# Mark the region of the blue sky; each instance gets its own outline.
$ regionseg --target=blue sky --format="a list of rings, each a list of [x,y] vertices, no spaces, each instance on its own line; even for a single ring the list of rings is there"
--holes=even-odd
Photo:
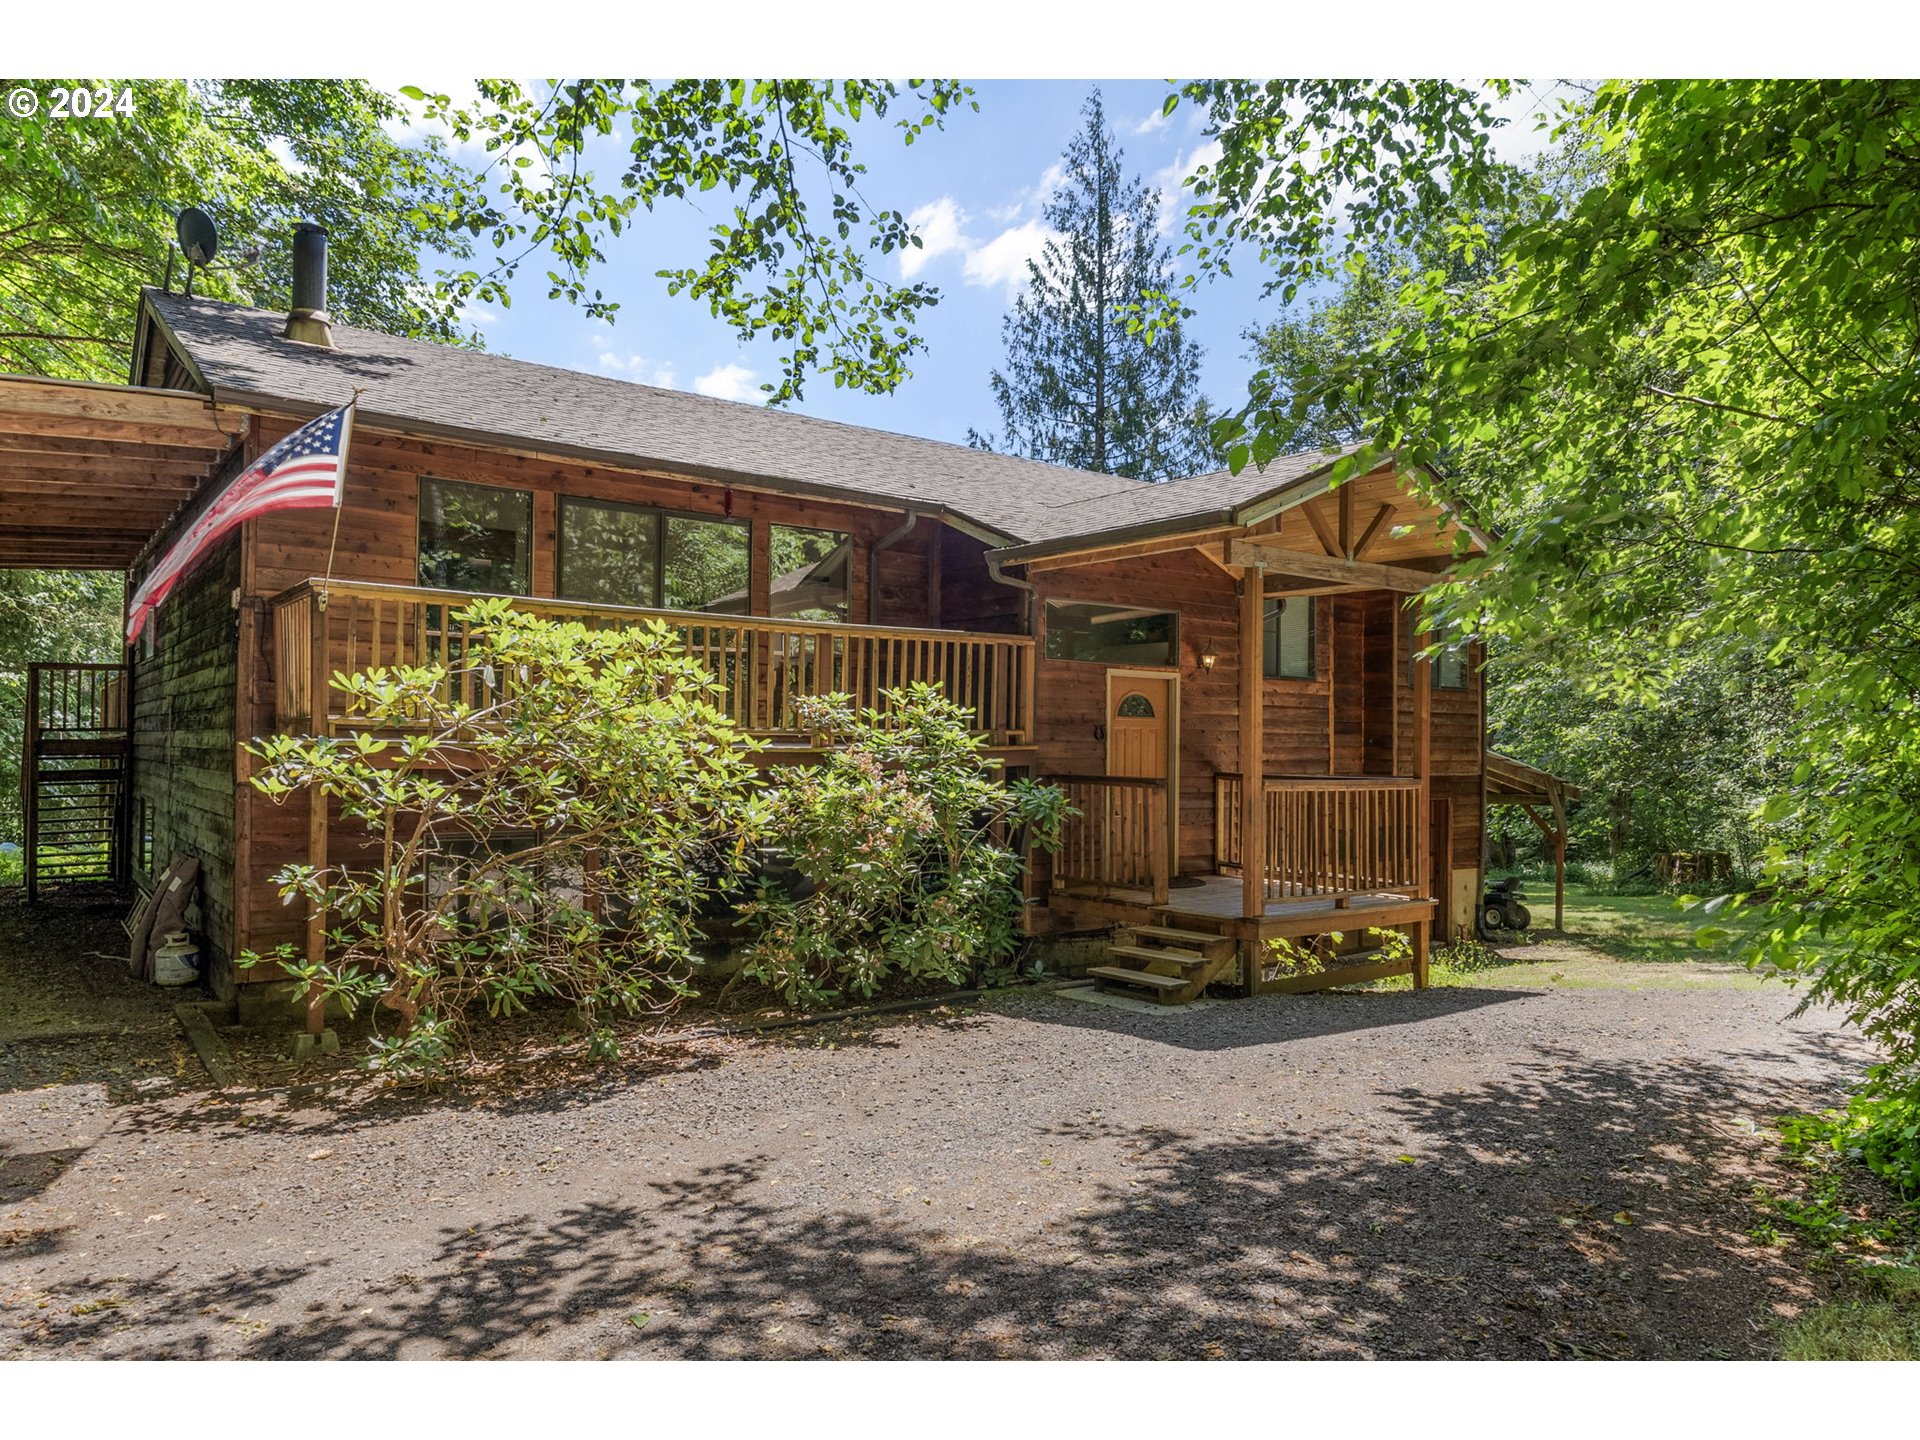
[[[980,109],[953,113],[945,126],[904,145],[892,119],[855,128],[859,154],[870,172],[860,188],[870,205],[906,212],[925,243],[920,250],[875,259],[885,277],[935,284],[942,297],[919,321],[928,348],[912,359],[913,376],[890,396],[835,390],[829,379],[815,378],[795,410],[822,417],[962,443],[970,427],[990,433],[1000,429],[988,377],[1002,359],[1001,322],[1047,232],[1039,212],[1060,178],[1061,154],[1083,123],[1082,106],[1096,84],[1124,154],[1123,167],[1163,194],[1162,222],[1170,246],[1182,241],[1178,189],[1195,165],[1218,154],[1204,133],[1204,112],[1187,103],[1165,116],[1166,82],[1155,80],[1025,80],[974,82]],[[657,269],[701,262],[713,220],[730,216],[730,198],[717,191],[706,208],[670,201],[606,243],[607,260],[588,281],[622,306],[613,324],[593,320],[573,306],[546,298],[545,264],[529,264],[514,285],[512,306],[475,307],[470,318],[496,353],[759,404],[759,383],[778,377],[777,349],[768,344],[744,346],[698,302],[668,295]],[[1190,293],[1188,334],[1203,346],[1202,391],[1218,406],[1235,407],[1247,393],[1246,329],[1280,314],[1278,302],[1262,299],[1256,265],[1227,280],[1206,280]],[[1505,158],[1518,159],[1540,147],[1530,117],[1539,100],[1523,95],[1497,106],[1509,119],[1495,146]],[[604,180],[629,158],[617,136],[588,151],[589,164]],[[410,81],[458,97],[473,94],[470,83],[430,82]],[[485,162],[477,148],[465,158]],[[398,91],[399,80],[377,82]]]
[[[976,85],[980,110],[960,113],[907,148],[892,129],[870,127],[860,154],[871,172],[862,188],[869,202],[909,213],[926,244],[905,259],[912,279],[937,285],[943,296],[920,325],[928,348],[912,360],[913,377],[889,397],[835,391],[829,379],[812,382],[797,410],[813,415],[958,442],[971,426],[988,432],[999,428],[987,378],[1002,357],[1001,320],[1045,231],[1038,212],[1057,179],[1060,154],[1082,122],[1080,110],[1093,84],[1098,82],[1128,170],[1170,193],[1205,146],[1200,113],[1189,105],[1162,119],[1162,81],[988,81]],[[521,274],[511,308],[483,307],[472,316],[492,350],[530,360],[758,402],[757,385],[778,373],[772,346],[744,347],[700,303],[669,296],[653,272],[669,263],[697,263],[706,249],[705,230],[726,203],[705,214],[683,204],[641,215],[636,225],[608,244],[608,262],[591,281],[622,305],[610,326],[545,296],[544,265]],[[1277,312],[1250,276],[1200,287],[1188,331],[1206,347],[1202,387],[1215,402],[1228,403],[1245,393],[1245,327]],[[622,151],[610,143],[597,168],[610,173]],[[879,259],[889,279],[902,278],[900,256]],[[1168,207],[1169,241],[1180,236]]]

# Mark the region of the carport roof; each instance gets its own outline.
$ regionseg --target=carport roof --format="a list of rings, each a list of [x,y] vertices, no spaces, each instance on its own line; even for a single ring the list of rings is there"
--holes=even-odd
[[[125,569],[244,434],[246,417],[232,412],[217,413],[205,395],[183,391],[0,375],[0,568],[71,569]]]

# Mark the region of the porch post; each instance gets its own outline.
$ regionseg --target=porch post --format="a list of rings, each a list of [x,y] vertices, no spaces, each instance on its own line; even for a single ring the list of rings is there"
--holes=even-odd
[[[305,601],[310,608],[309,701],[311,733],[322,736],[331,736],[331,708],[330,627],[325,590]],[[324,871],[329,865],[330,798],[324,786],[309,787],[308,863],[317,871]],[[327,955],[326,908],[315,901],[310,907],[305,938],[306,960],[311,964],[323,964]],[[305,1031],[316,1038],[325,1031],[325,1007],[321,987],[316,983],[309,987]],[[349,597],[348,606],[357,603]]]
[[[1264,602],[1264,565],[1253,565],[1242,570],[1239,619],[1240,704],[1239,747],[1241,778],[1241,858],[1244,918],[1257,918],[1265,913],[1266,846],[1264,772],[1264,707],[1262,622]]]
[[[1434,870],[1434,857],[1431,852],[1432,794],[1430,714],[1430,661],[1416,656],[1413,668],[1412,698],[1413,702],[1413,773],[1420,782],[1417,833],[1421,859],[1419,873],[1430,888]],[[1416,635],[1413,641],[1417,647],[1420,638]],[[1431,895],[1425,898],[1439,899]]]
[[[329,796],[324,786],[316,785],[309,789],[310,804],[308,862],[316,871],[324,871],[328,867],[329,815]],[[310,906],[305,939],[306,958],[309,964],[323,964],[327,955],[326,908],[314,901]],[[322,988],[316,982],[309,986],[306,1013],[306,1030],[309,1035],[319,1037],[325,1030],[325,1008]]]
[[[1553,840],[1555,871],[1555,930],[1564,934],[1564,890],[1567,820],[1563,797],[1557,780],[1550,780],[1547,791],[1554,818]]]
[[[1429,889],[1439,889],[1433,883],[1435,864],[1432,853],[1432,796],[1430,711],[1431,689],[1430,662],[1424,658],[1415,658],[1413,679],[1413,762],[1415,775],[1420,782],[1418,807],[1417,838],[1421,858],[1418,869]],[[1424,990],[1429,984],[1429,950],[1433,918],[1415,922],[1412,928],[1414,974],[1413,981],[1415,990]],[[1446,902],[1444,892],[1427,897],[1436,903],[1430,916],[1437,916]],[[1451,821],[1446,844],[1451,845]],[[1447,889],[1450,889],[1450,857]],[[1412,643],[1420,644],[1417,632]]]

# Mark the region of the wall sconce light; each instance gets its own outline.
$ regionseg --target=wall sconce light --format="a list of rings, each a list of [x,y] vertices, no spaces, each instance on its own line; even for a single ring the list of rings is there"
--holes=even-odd
[[[1199,663],[1202,669],[1209,672],[1214,669],[1218,658],[1209,642],[1203,642],[1199,659]]]

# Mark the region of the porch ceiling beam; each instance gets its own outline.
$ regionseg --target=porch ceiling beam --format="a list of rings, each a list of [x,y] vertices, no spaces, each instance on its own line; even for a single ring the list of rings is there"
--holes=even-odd
[[[1227,560],[1237,566],[1262,565],[1272,572],[1370,589],[1383,589],[1409,594],[1420,593],[1444,578],[1442,574],[1399,566],[1349,560],[1335,556],[1318,556],[1252,540],[1228,542]]]
[[[171,508],[192,493],[192,483],[160,480],[144,483],[118,481],[91,484],[78,481],[17,480],[0,469],[0,499],[56,504],[145,503]]]
[[[209,397],[198,392],[155,389],[118,384],[52,380],[11,374],[0,376],[0,403],[10,410],[65,416],[83,416],[95,419],[204,426],[216,430]]]
[[[37,434],[0,434],[0,456],[15,455],[26,457],[16,463],[38,465],[76,463],[80,460],[134,461],[205,466],[219,453],[210,446],[170,445]]]
[[[217,455],[241,438],[245,417],[231,416],[233,431],[223,433],[214,426],[127,420],[11,409],[10,398],[0,390],[0,434],[111,441],[193,447]]]
[[[1397,508],[1393,503],[1383,503],[1377,510],[1348,557],[1354,560],[1364,560],[1369,549],[1395,515]]]
[[[116,545],[59,549],[43,546],[34,546],[21,549],[0,548],[0,569],[28,569],[125,570],[137,554],[138,546]]]
[[[1364,592],[1378,587],[1356,583],[1323,582],[1297,578],[1283,574],[1268,574],[1264,588],[1265,596],[1300,597]]]
[[[112,460],[65,456],[27,457],[0,455],[0,483],[22,482],[83,483],[93,480],[176,482],[188,486],[198,482],[212,465],[212,457],[194,462],[146,462],[130,460]],[[30,463],[17,463],[25,458]]]
[[[1320,509],[1317,500],[1309,500],[1299,507],[1320,543],[1327,557],[1341,557],[1344,553],[1337,537]]]

